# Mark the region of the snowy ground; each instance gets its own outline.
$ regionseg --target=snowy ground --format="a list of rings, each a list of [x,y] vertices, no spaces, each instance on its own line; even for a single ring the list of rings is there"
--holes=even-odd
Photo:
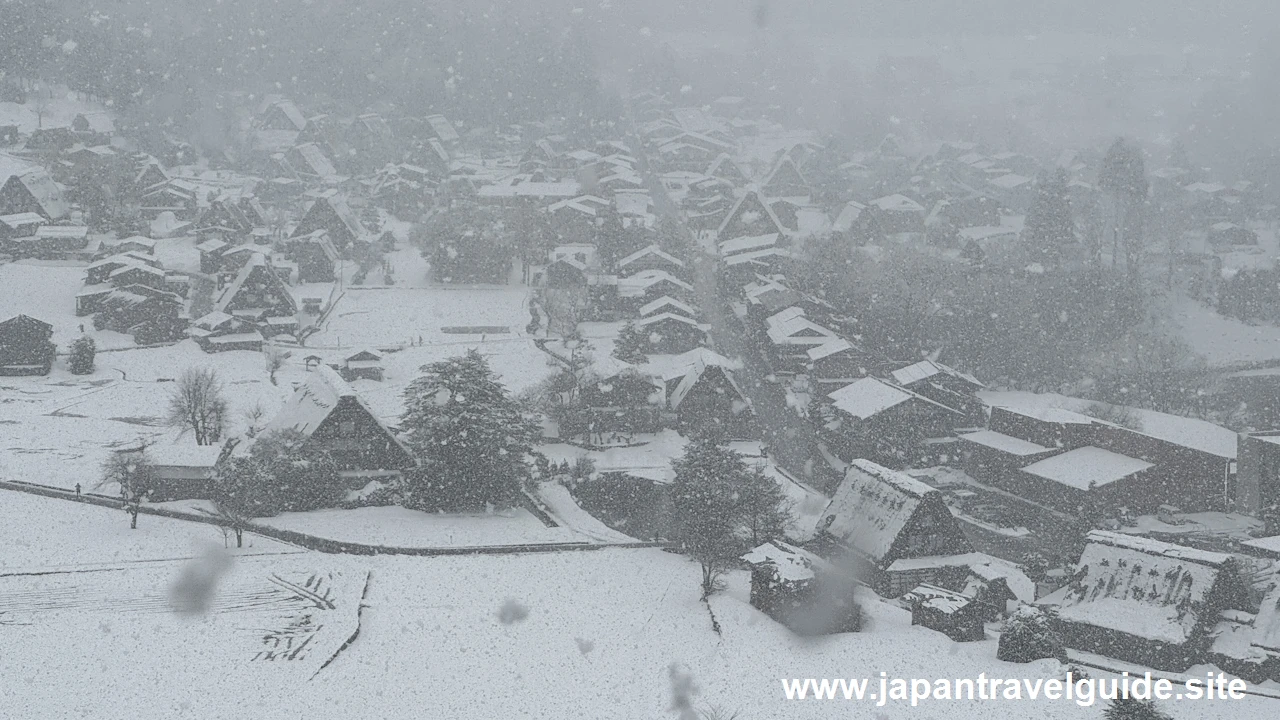
[[[549,528],[525,509],[516,509],[484,514],[433,514],[395,506],[346,510],[330,509],[296,513],[285,513],[280,516],[260,519],[260,523],[273,527],[300,532],[332,540],[406,548],[444,548],[507,545],[583,542],[589,540],[567,527]]]
[[[77,114],[102,111],[102,107],[93,103],[83,101],[64,87],[52,86],[29,93],[27,103],[0,102],[0,126],[13,124],[18,126],[20,133],[28,134],[42,127],[47,128],[69,127]],[[41,100],[36,103],[37,95]],[[53,98],[48,97],[51,92]]]
[[[80,336],[80,326],[84,326],[86,334],[94,338],[99,349],[133,347],[134,343],[131,336],[113,332],[94,330],[91,317],[76,317],[75,312],[75,295],[83,286],[85,272],[83,266],[67,264],[49,264],[22,261],[0,266],[0,321],[18,314],[25,314],[54,326],[53,342],[65,353],[70,342]]]
[[[246,423],[245,412],[259,405],[268,420],[292,392],[292,382],[304,379],[302,361],[297,351],[277,377],[278,385],[269,383],[262,354],[243,351],[206,355],[191,340],[167,347],[98,353],[95,373],[87,376],[70,376],[61,360],[49,377],[16,377],[0,379],[0,403],[6,423],[0,427],[0,478],[31,481],[68,488],[80,482],[87,491],[98,481],[102,462],[113,449],[136,446],[142,441],[194,443],[190,436],[179,438],[161,422],[173,384],[163,380],[177,378],[186,368],[216,368],[225,387],[234,434],[241,434]]]
[[[1194,352],[1202,356],[1212,366],[1224,366],[1280,360],[1280,327],[1265,325],[1253,326],[1232,318],[1220,315],[1212,309],[1188,298],[1171,299],[1170,322],[1178,333],[1190,346]]]
[[[278,718],[620,718],[671,718],[671,666],[692,676],[696,706],[752,718],[904,717],[1095,718],[1101,710],[1063,701],[970,701],[881,708],[853,701],[785,701],[780,677],[869,677],[875,685],[881,671],[904,677],[1061,677],[1062,669],[1054,660],[1014,666],[994,660],[996,641],[958,644],[935,632],[910,625],[909,612],[864,596],[871,621],[867,631],[804,642],[747,605],[746,574],[738,570],[710,604],[724,632],[717,637],[698,592],[699,568],[685,558],[656,549],[460,557],[351,557],[310,553],[239,558],[217,588],[212,613],[193,619],[169,613],[166,602],[185,564],[160,562],[128,567],[131,554],[154,555],[162,550],[121,546],[122,518],[105,509],[81,508],[109,521],[48,526],[38,539],[100,557],[104,547],[115,546],[118,565],[106,571],[39,576],[0,575],[0,596],[20,609],[1,626],[6,650],[0,657],[7,707],[34,709],[33,717],[157,718],[236,717],[252,706],[255,716]],[[262,641],[308,627],[294,623],[305,610],[272,579],[296,581],[318,575],[333,589],[334,611],[314,606],[317,646],[297,660],[265,660]],[[39,513],[6,495],[0,506],[0,526],[33,535]],[[351,625],[355,587],[369,573],[358,637],[321,670]],[[1165,704],[1181,720],[1223,717],[1221,703]],[[1230,703],[1234,718],[1274,716],[1276,701],[1252,698]],[[28,551],[4,542],[0,556],[7,566]],[[62,515],[73,504],[42,500],[44,513]],[[32,593],[50,598],[33,608]]]

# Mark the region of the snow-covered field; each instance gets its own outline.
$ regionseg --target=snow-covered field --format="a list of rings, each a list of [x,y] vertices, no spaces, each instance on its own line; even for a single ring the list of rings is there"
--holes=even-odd
[[[1170,302],[1170,321],[1175,331],[1189,344],[1193,351],[1202,356],[1212,366],[1219,366],[1280,360],[1280,327],[1265,325],[1253,326],[1238,320],[1220,315],[1210,308],[1188,298],[1178,298]]]
[[[115,548],[113,567],[47,576],[0,575],[0,599],[19,610],[0,617],[5,650],[0,656],[5,708],[23,708],[15,717],[174,718],[254,716],[276,718],[654,718],[671,717],[673,665],[693,678],[695,706],[751,718],[903,717],[1095,718],[1101,710],[1063,701],[967,701],[878,708],[866,701],[785,701],[779,679],[813,677],[893,677],[1060,677],[1062,669],[1054,660],[1016,666],[995,660],[996,642],[954,643],[939,633],[910,625],[909,612],[864,596],[871,620],[868,631],[807,641],[799,639],[748,605],[745,572],[731,573],[727,589],[709,602],[724,633],[717,637],[698,591],[699,568],[685,558],[655,549],[459,557],[349,557],[312,553],[238,558],[217,588],[210,614],[191,619],[168,611],[168,598],[188,564],[178,562],[128,563],[130,556],[162,557],[163,547],[129,547],[123,514],[50,500],[36,501],[58,507],[34,508],[7,495],[0,505],[0,528],[63,547],[65,555],[103,559],[105,548]],[[319,627],[316,646],[296,660],[265,660],[264,642],[306,627],[289,624],[307,611]],[[334,611],[321,604],[308,611],[277,580],[298,584],[314,576],[333,589]],[[1222,703],[1165,703],[1179,720],[1224,717]],[[335,640],[349,636],[355,587],[369,574],[357,638],[339,653]],[[1270,717],[1277,701],[1251,698],[1229,704],[1233,718]],[[102,514],[106,524],[86,518],[36,531],[48,515],[70,509]],[[30,550],[0,543],[0,560],[8,567]],[[138,536],[161,522],[143,517]],[[32,592],[51,598],[33,607]]]
[[[566,527],[547,527],[527,510],[515,509],[490,513],[462,514],[433,514],[396,506],[359,508],[350,510],[328,509],[306,512],[287,513],[257,521],[265,525],[333,540],[405,548],[450,548],[507,545],[584,542],[589,539]]]
[[[134,347],[133,337],[115,332],[94,330],[91,317],[76,317],[75,312],[75,296],[83,285],[85,273],[83,266],[64,264],[42,264],[22,261],[15,263],[0,265],[0,321],[18,314],[25,314],[50,324],[54,329],[53,341],[64,353],[69,343],[81,335],[79,328],[83,325],[87,334],[94,338],[98,349]]]

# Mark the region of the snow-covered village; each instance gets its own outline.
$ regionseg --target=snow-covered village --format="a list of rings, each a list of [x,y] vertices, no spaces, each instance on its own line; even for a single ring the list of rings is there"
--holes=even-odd
[[[707,720],[786,718],[1273,718],[1280,712],[1280,42],[1276,9],[1261,1],[1214,13],[1187,3],[1081,1],[1077,14],[1040,11],[1041,2],[927,0],[928,9],[852,9],[836,2],[442,2],[0,0],[0,718],[589,718]]]

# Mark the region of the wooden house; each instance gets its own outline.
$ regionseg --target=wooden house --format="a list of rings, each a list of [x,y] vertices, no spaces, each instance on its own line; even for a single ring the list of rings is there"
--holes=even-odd
[[[345,358],[342,368],[342,375],[345,380],[350,381],[361,379],[377,381],[383,381],[384,373],[381,354],[365,349]]]
[[[653,317],[665,313],[671,313],[681,315],[695,320],[700,316],[696,309],[685,303],[667,296],[663,296],[639,308],[638,313],[641,318]]]
[[[1148,538],[1095,530],[1086,537],[1087,544],[1069,584],[1041,600],[1040,604],[1056,608],[1054,624],[1069,647],[1163,670],[1181,672],[1201,662],[1212,641],[1210,633],[1224,610],[1249,610],[1248,586],[1235,559],[1227,554],[1198,550]]]
[[[890,376],[899,386],[959,411],[975,426],[981,426],[985,419],[984,405],[975,393],[986,388],[975,376],[934,361],[926,360],[891,371]]]
[[[734,186],[740,187],[746,185],[750,180],[746,173],[736,164],[728,154],[722,153],[715,158],[705,171],[706,175],[724,180]]]
[[[226,455],[224,447],[217,445],[202,445],[188,444],[171,444],[161,443],[148,446],[145,451],[150,467],[150,477],[145,492],[148,502],[164,502],[193,499],[206,499],[212,497],[214,472]]]
[[[355,214],[344,200],[336,196],[328,196],[316,200],[311,205],[292,233],[292,237],[296,238],[311,234],[318,230],[326,230],[330,241],[340,253],[348,253],[356,244],[368,242],[368,232]]]
[[[637,309],[659,298],[666,296],[691,302],[695,295],[693,286],[681,279],[663,270],[645,270],[618,279],[616,287],[619,303],[631,309]]]
[[[93,322],[95,329],[131,334],[138,345],[147,345],[181,339],[185,334],[187,322],[184,318],[184,301],[181,296],[169,290],[142,284],[132,284],[116,287],[100,300]]]
[[[34,237],[39,227],[47,223],[47,219],[37,213],[26,212],[0,216],[0,243],[17,238]]]
[[[52,341],[53,329],[51,325],[25,315],[17,315],[0,323],[0,375],[5,376],[47,375],[51,369],[56,353],[56,349]]]
[[[771,234],[784,235],[784,227],[772,210],[755,191],[749,191],[743,195],[725,217],[717,229],[717,237],[722,240],[747,236],[757,237]]]
[[[147,237],[135,235],[123,238],[104,238],[99,244],[97,253],[98,257],[106,257],[125,253],[146,255],[151,256],[155,254],[156,240]]]
[[[637,330],[647,335],[649,340],[648,351],[652,354],[679,354],[705,345],[707,338],[707,327],[684,314],[672,312],[661,312],[637,319],[634,324]]]
[[[238,350],[260,352],[264,344],[263,334],[259,331],[255,323],[220,312],[213,311],[194,321],[187,330],[187,334],[207,353],[211,353]]]
[[[616,264],[616,270],[619,275],[629,275],[648,270],[660,270],[678,277],[684,277],[686,273],[686,267],[683,261],[664,251],[657,244],[651,244],[632,253],[618,260]]]
[[[843,338],[835,338],[821,344],[808,346],[805,351],[808,358],[807,374],[820,390],[839,388],[866,377],[872,365],[872,358],[865,351]]]
[[[979,602],[958,592],[923,583],[904,595],[904,599],[911,604],[911,625],[919,625],[941,632],[957,642],[982,641],[985,637],[984,613]]]
[[[941,492],[907,475],[865,459],[853,461],[818,523],[819,536],[815,544],[829,560],[848,568],[882,596],[897,597],[916,585],[902,586],[903,579],[887,572],[897,560],[959,555],[972,552],[973,548],[945,503]]]
[[[872,200],[869,204],[877,209],[877,220],[880,230],[887,234],[916,233],[924,231],[925,208],[916,200],[901,194],[893,194]]]
[[[200,272],[208,275],[212,275],[222,271],[223,267],[222,260],[222,253],[234,247],[228,243],[217,237],[209,237],[195,246],[200,255]]]
[[[254,123],[255,129],[300,132],[307,126],[307,120],[305,116],[291,100],[278,96],[268,96],[259,108]]]
[[[830,393],[816,409],[822,419],[822,433],[835,455],[845,459],[863,457],[879,458],[889,462],[915,463],[941,460],[935,454],[947,452],[946,443],[937,442],[953,437],[956,423],[962,416],[955,410],[879,378],[866,377]]]
[[[324,283],[333,282],[336,276],[340,260],[340,254],[329,238],[326,230],[317,230],[309,234],[292,238],[286,244],[288,257],[298,265],[298,283]]]
[[[261,323],[269,318],[290,317],[297,315],[297,303],[282,279],[272,268],[267,258],[257,254],[239,271],[231,283],[224,287],[214,306],[215,311]]]
[[[24,213],[36,213],[50,221],[60,220],[68,215],[70,207],[64,198],[62,190],[45,169],[38,167],[31,167],[8,177],[0,189],[0,216]]]
[[[798,634],[809,636],[845,632],[855,632],[861,629],[862,615],[855,601],[856,583],[851,576],[812,553],[781,541],[776,541],[756,547],[741,557],[751,569],[750,604]]]
[[[347,479],[352,490],[358,489],[375,480],[390,481],[398,478],[403,471],[416,465],[414,455],[378,418],[359,394],[331,368],[322,365],[310,373],[265,429],[264,433],[280,430],[293,430],[306,436],[308,445],[328,452],[338,464],[341,476]]]
[[[684,373],[668,395],[668,408],[675,413],[678,426],[687,431],[717,427],[730,437],[742,439],[758,438],[760,430],[750,401],[737,382],[728,363],[715,361],[716,355],[695,352],[688,355],[696,359],[686,367]]]
[[[812,193],[809,183],[802,175],[791,157],[784,155],[763,183],[760,192],[765,196],[771,198],[808,198]]]
[[[191,220],[197,216],[199,209],[199,192],[197,187],[191,183],[180,179],[171,179],[162,183],[148,187],[142,192],[140,200],[140,209],[146,216],[155,217],[164,212],[172,212],[178,220]]]

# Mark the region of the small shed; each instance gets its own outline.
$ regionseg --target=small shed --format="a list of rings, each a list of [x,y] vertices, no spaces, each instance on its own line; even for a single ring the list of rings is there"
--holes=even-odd
[[[344,359],[344,380],[350,381],[358,379],[365,379],[381,382],[384,378],[384,371],[382,365],[382,354],[369,350],[362,350]]]
[[[942,633],[958,642],[980,641],[985,638],[983,614],[980,609],[981,604],[963,594],[932,585],[922,584],[905,595],[904,599],[911,603],[912,625],[920,625]]]

